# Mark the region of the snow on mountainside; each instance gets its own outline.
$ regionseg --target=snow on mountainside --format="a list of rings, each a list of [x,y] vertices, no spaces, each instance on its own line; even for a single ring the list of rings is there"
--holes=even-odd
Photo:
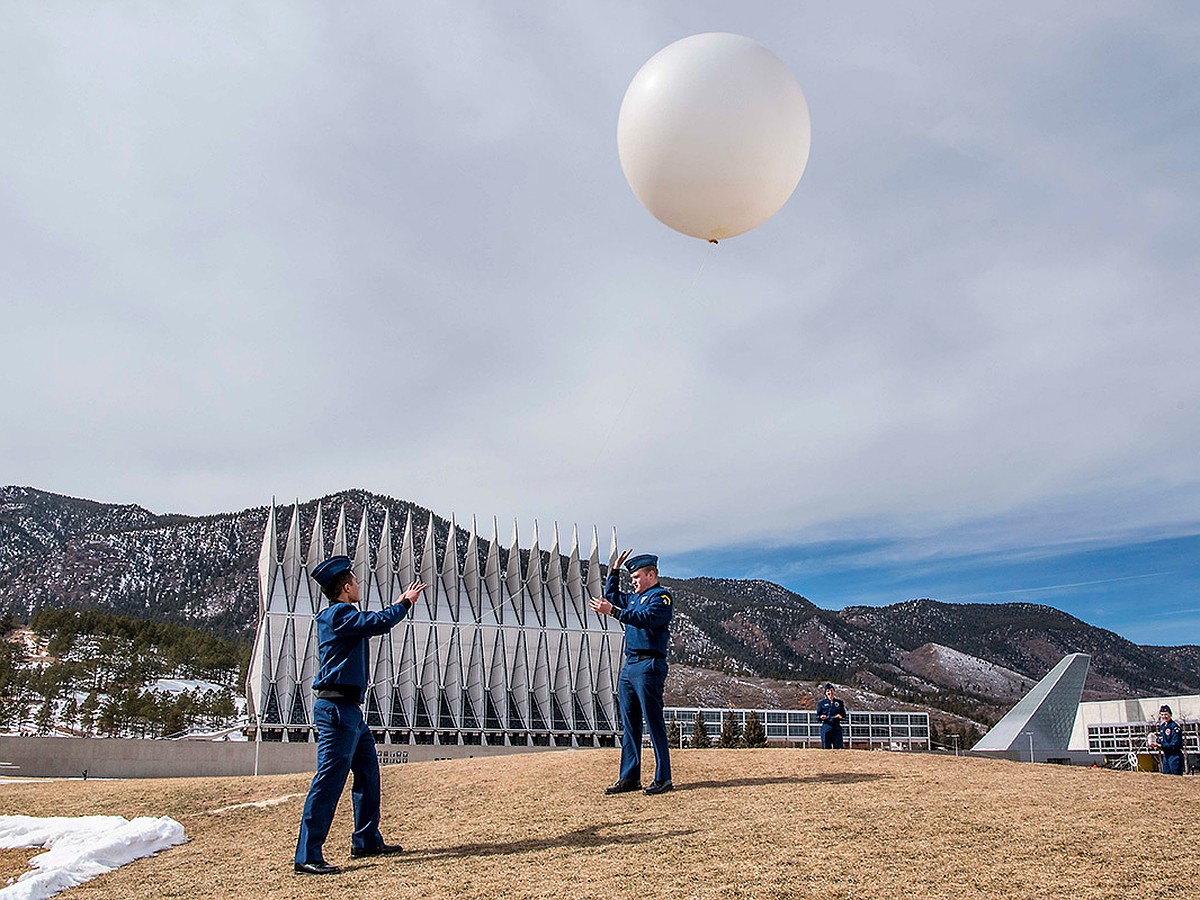
[[[930,642],[900,655],[899,662],[904,669],[929,681],[955,690],[1000,697],[1009,695],[1019,699],[1036,683],[1031,679],[1004,667],[940,644]]]

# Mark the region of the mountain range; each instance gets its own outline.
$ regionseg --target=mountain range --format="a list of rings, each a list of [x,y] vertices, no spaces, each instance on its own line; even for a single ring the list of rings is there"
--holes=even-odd
[[[1085,652],[1093,657],[1084,699],[1200,693],[1200,646],[1141,646],[1047,606],[1031,604],[951,604],[916,598],[880,607],[850,606],[837,611],[821,609],[802,596],[768,581],[703,578],[663,579],[675,596],[672,658],[690,671],[713,670],[740,677],[796,682],[830,680],[889,698],[986,723],[993,722],[1068,652]],[[76,499],[28,487],[0,487],[0,610],[26,619],[40,608],[93,608],[149,619],[182,623],[247,642],[253,638],[257,614],[257,562],[268,511],[266,506],[210,516],[155,514],[139,506]],[[318,502],[327,511],[345,508],[348,521],[358,521],[365,506],[378,527],[384,508],[400,523],[410,512],[420,542],[431,512],[412,503],[359,490],[347,490],[299,505],[310,521]],[[451,522],[434,516],[437,544],[444,548]],[[466,548],[467,534],[461,529],[455,534],[460,560]]]

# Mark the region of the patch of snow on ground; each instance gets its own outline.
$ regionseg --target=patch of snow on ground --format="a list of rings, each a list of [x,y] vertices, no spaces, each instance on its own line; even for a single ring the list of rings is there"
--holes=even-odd
[[[140,817],[129,821],[120,816],[34,817],[17,815],[0,817],[0,848],[7,849],[41,846],[48,850],[30,859],[31,870],[0,891],[2,900],[41,900],[135,860],[187,841],[182,825],[169,817]]]
[[[202,692],[211,691],[220,692],[226,689],[224,686],[211,682],[193,679],[159,679],[150,687],[153,691],[161,693],[175,693],[188,692],[198,689]]]
[[[252,801],[214,809],[209,811],[210,815],[222,814],[234,810],[253,807],[262,809],[277,805],[288,801],[306,796],[306,793],[294,793],[259,801]]]

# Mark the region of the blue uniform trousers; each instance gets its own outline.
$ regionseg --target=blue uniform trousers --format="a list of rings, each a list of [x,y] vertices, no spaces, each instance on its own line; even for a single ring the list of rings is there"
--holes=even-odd
[[[618,682],[618,699],[622,730],[621,779],[640,781],[643,722],[644,717],[648,727],[655,756],[655,781],[662,783],[671,780],[668,739],[663,714],[663,697],[668,665],[666,659],[650,657],[638,660],[626,659]]]
[[[317,732],[317,769],[304,806],[295,859],[297,863],[323,863],[322,847],[329,831],[348,773],[353,772],[352,793],[355,829],[352,836],[352,848],[357,850],[377,848],[384,843],[380,831],[380,772],[374,740],[366,725],[360,707],[351,703],[318,698],[314,702],[313,716]]]
[[[1184,775],[1184,756],[1181,752],[1180,754],[1163,754],[1161,770],[1164,774]]]
[[[844,749],[843,730],[840,725],[823,725],[821,730],[822,749]]]

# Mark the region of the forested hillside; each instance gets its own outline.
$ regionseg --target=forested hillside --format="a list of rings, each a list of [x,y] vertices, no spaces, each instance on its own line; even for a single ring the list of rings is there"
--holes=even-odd
[[[152,622],[91,610],[82,611],[40,610],[25,627],[19,627],[8,614],[0,622],[0,731],[89,735],[160,737],[201,727],[218,728],[237,717],[240,691],[249,657],[249,647],[197,629],[166,623]]]

